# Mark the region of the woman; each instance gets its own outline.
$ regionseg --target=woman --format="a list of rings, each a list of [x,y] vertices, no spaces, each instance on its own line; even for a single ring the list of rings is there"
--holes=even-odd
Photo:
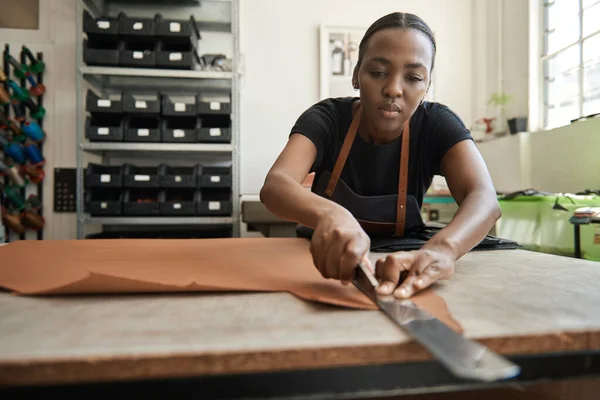
[[[315,265],[324,277],[338,279],[345,283],[351,280],[357,264],[365,261],[371,246],[370,235],[401,236],[421,223],[418,209],[434,175],[443,175],[459,208],[452,221],[417,250],[393,253],[377,261],[375,271],[380,283],[378,293],[407,298],[438,280],[448,278],[453,274],[456,261],[480,242],[494,225],[501,213],[490,176],[468,130],[457,115],[444,105],[424,101],[430,86],[436,51],[436,43],[432,31],[419,17],[406,13],[392,13],[377,20],[367,31],[359,46],[359,54],[352,81],[354,88],[360,91],[360,97],[326,99],[312,106],[301,115],[292,129],[288,142],[269,172],[260,193],[262,201],[276,216],[314,229],[310,248]],[[315,180],[310,192],[301,186],[308,173],[315,171]],[[407,278],[400,282],[402,272]]]

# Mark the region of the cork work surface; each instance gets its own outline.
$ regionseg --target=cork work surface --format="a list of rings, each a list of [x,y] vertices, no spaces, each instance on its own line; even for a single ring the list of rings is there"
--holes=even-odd
[[[310,254],[308,241],[296,238],[230,239],[217,239],[156,240],[148,239],[126,240],[119,239],[111,240],[16,242],[0,248],[0,286],[22,295],[46,295],[107,293],[233,291],[289,292],[302,299],[340,306],[362,309],[377,309],[375,305],[352,285],[344,286],[335,280],[324,279],[315,268]],[[443,299],[430,289],[413,297],[414,302],[460,333],[462,328],[451,316]]]

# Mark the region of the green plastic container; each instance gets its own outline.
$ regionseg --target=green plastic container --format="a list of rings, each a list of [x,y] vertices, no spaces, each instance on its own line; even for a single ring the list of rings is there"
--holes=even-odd
[[[568,221],[577,208],[588,206],[600,206],[600,196],[592,195],[559,194],[545,195],[517,196],[510,199],[498,198],[502,211],[502,216],[496,225],[496,236],[516,241],[526,249],[540,252],[566,256],[574,256],[574,225]],[[580,245],[582,258],[596,261],[600,261],[600,244],[593,244],[594,232],[600,232],[600,224],[581,225]]]

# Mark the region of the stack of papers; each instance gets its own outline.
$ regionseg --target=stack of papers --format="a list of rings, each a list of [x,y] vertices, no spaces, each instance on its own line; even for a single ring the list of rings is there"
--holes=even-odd
[[[575,209],[574,217],[579,218],[591,218],[592,221],[600,221],[600,207],[583,207]]]

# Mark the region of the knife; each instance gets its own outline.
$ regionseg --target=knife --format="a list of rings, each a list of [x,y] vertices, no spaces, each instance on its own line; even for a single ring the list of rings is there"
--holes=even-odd
[[[513,378],[520,374],[520,368],[509,360],[493,352],[489,348],[470,340],[459,334],[425,311],[419,308],[411,300],[398,299],[391,295],[380,295],[375,291],[379,283],[368,267],[361,262],[356,269],[353,284],[380,308],[382,312],[411,337],[422,345],[453,374],[460,378],[489,382]]]

